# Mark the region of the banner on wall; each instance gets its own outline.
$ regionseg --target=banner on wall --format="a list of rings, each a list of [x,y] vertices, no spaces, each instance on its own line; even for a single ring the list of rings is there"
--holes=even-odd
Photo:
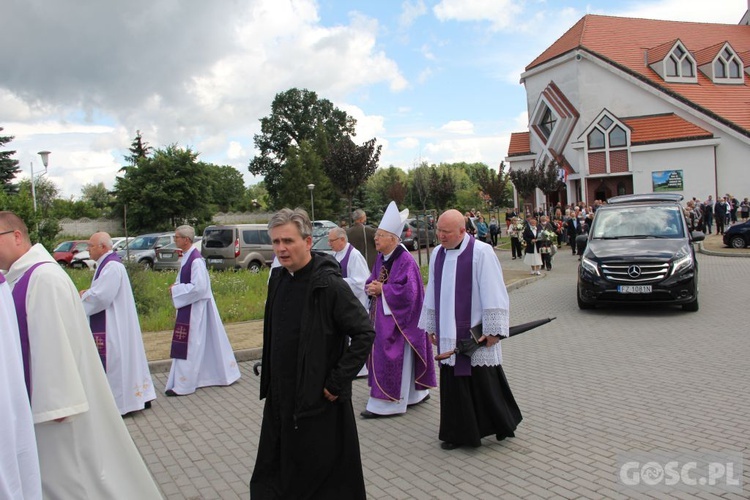
[[[683,170],[666,170],[664,171],[658,171],[652,172],[652,186],[654,192],[677,191],[684,191]]]

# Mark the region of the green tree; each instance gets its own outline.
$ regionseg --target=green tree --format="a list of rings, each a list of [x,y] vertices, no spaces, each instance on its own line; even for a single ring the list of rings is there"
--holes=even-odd
[[[430,188],[430,168],[425,161],[422,164],[410,172],[411,187],[414,199],[419,203],[419,207],[423,210],[427,210],[428,205],[430,202],[431,195]]]
[[[539,182],[539,176],[536,169],[533,165],[530,169],[526,169],[510,170],[508,175],[518,194],[519,200],[519,209],[523,204],[532,194],[536,188]]]
[[[84,185],[81,189],[81,201],[88,203],[95,209],[98,211],[97,217],[107,216],[113,201],[112,196],[105,186],[103,182],[101,182],[94,184],[92,183]]]
[[[450,171],[444,168],[441,172],[436,168],[430,171],[430,188],[435,206],[440,212],[455,205],[456,198],[456,182]]]
[[[120,173],[130,167],[137,166],[138,162],[149,157],[153,150],[146,141],[144,143],[140,130],[136,130],[136,136],[133,140],[129,149],[131,154],[124,157],[127,164],[120,169]]]
[[[17,186],[12,182],[20,170],[18,166],[19,162],[11,157],[17,153],[13,150],[4,151],[0,150],[0,186],[2,186],[2,190],[8,193],[13,193],[17,192]],[[14,137],[12,136],[0,136],[0,147],[12,141]],[[4,129],[0,126],[0,133]]]
[[[254,136],[254,143],[260,154],[251,160],[248,169],[253,175],[263,175],[270,202],[272,208],[280,208],[282,193],[281,185],[287,158],[292,147],[299,148],[305,140],[314,146],[314,151],[321,159],[327,157],[326,144],[334,144],[345,135],[355,135],[356,120],[337,108],[328,99],[319,99],[316,93],[305,89],[294,88],[277,94],[271,106],[271,114],[261,119],[261,133]]]
[[[198,153],[193,152],[190,148],[182,149],[172,145],[164,149],[155,149],[153,156],[139,159],[136,166],[127,168],[123,177],[116,177],[115,192],[119,203],[123,206],[127,206],[127,218],[129,228],[136,231],[151,230],[169,230],[183,223],[199,225],[210,220],[210,206],[211,186],[210,169],[206,164],[197,161]]]
[[[377,170],[373,176],[369,179],[366,189],[368,193],[370,204],[376,207],[379,213],[382,213],[390,201],[395,201],[401,210],[403,206],[407,193],[408,179],[406,172],[392,165],[390,167]],[[372,217],[368,210],[368,220]]]
[[[565,184],[561,177],[560,178],[559,166],[556,161],[553,160],[545,165],[544,163],[538,164],[535,169],[538,177],[538,182],[537,187],[547,195],[558,191],[565,188]]]
[[[231,166],[225,166],[207,165],[212,183],[211,184],[211,202],[216,206],[219,211],[224,212],[239,210],[242,204],[245,193],[244,179],[239,171],[235,168]]]
[[[321,158],[317,154],[313,145],[307,141],[303,141],[299,147],[292,147],[288,154],[286,167],[283,171],[279,186],[281,190],[278,199],[282,206],[291,208],[300,207],[305,208],[312,218],[311,202],[314,202],[314,215],[316,219],[329,219],[336,218],[338,210],[337,196],[331,182],[324,172]],[[308,187],[309,183],[315,185],[312,196]]]
[[[498,172],[485,166],[483,170],[478,171],[478,181],[479,187],[485,196],[487,196],[492,206],[495,207],[504,206],[507,202],[507,189],[509,181],[508,176],[503,173],[505,164],[501,162]]]
[[[375,172],[377,168],[382,146],[375,146],[376,139],[372,139],[359,146],[347,135],[332,144],[328,153],[323,162],[324,170],[338,191],[347,201],[348,212],[352,213],[352,204],[355,193]]]
[[[262,181],[256,184],[248,186],[244,194],[242,203],[239,209],[243,211],[263,211],[267,210],[268,204],[268,194],[264,183]]]

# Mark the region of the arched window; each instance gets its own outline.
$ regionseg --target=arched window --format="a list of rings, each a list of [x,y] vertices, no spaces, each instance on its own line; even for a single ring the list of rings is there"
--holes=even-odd
[[[684,48],[679,42],[665,59],[664,62],[664,70],[667,78],[683,78],[692,79],[696,76],[695,62],[691,55]]]

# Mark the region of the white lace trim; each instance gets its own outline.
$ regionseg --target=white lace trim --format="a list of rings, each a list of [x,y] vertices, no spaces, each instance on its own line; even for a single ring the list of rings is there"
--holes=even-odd
[[[426,308],[422,310],[422,312],[418,324],[418,328],[422,329],[429,333],[434,333],[437,331],[435,310]]]
[[[501,309],[488,309],[484,310],[482,315],[483,333],[490,335],[499,335],[505,337],[509,335],[509,309]]]
[[[502,354],[500,341],[490,348],[484,347],[477,349],[471,358],[471,366],[496,366],[502,364]],[[455,349],[456,344],[454,339],[447,339],[441,338],[439,352],[441,353]],[[447,359],[439,362],[451,366],[455,366],[455,355]]]

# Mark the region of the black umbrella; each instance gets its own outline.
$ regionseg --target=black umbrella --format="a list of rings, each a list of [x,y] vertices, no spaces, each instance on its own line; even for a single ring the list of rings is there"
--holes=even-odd
[[[439,360],[446,359],[455,354],[462,354],[470,357],[478,348],[486,344],[486,340],[479,341],[482,335],[482,325],[480,324],[471,328],[471,338],[459,340],[455,349],[437,355],[434,359]],[[541,326],[550,322],[556,318],[552,317],[512,326],[509,329],[509,337],[514,336]],[[499,337],[502,339],[506,337]]]

